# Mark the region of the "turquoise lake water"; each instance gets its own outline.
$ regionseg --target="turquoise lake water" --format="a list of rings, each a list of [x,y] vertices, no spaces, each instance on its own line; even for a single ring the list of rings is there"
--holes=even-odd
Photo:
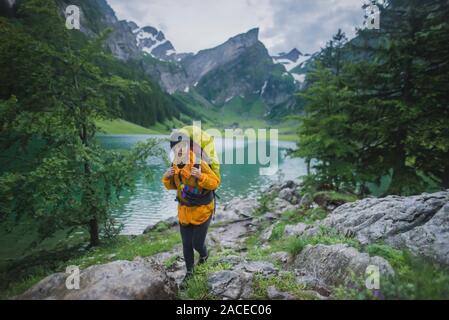
[[[115,210],[114,216],[124,225],[123,234],[141,234],[146,227],[159,221],[176,215],[178,205],[175,201],[175,191],[166,191],[161,182],[161,178],[166,169],[165,163],[152,161],[150,163],[155,173],[153,181],[145,182],[143,178],[138,180],[134,194],[123,196],[123,205]],[[287,150],[295,147],[295,143],[280,141],[278,154],[279,170],[275,176],[263,176],[259,175],[260,164],[221,164],[222,184],[217,192],[220,197],[219,206],[236,197],[246,196],[252,194],[274,182],[281,180],[292,180],[306,174],[306,166],[303,160],[287,156]],[[160,139],[168,154],[169,148],[164,136],[144,135],[110,135],[97,137],[106,148],[121,149],[129,149],[138,142],[153,138]],[[247,159],[247,152],[255,142],[238,143],[227,140],[216,140],[216,147],[220,156],[225,158],[224,153],[230,152],[231,147],[235,153],[244,151]],[[268,155],[270,149],[267,148]]]

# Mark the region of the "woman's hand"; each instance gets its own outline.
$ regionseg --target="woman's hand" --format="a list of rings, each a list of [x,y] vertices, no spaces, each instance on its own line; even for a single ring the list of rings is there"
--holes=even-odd
[[[165,177],[168,178],[170,178],[174,176],[175,172],[174,168],[172,167],[170,167],[165,173]]]
[[[202,175],[201,170],[197,168],[192,168],[191,173],[192,176],[198,179],[200,179]]]

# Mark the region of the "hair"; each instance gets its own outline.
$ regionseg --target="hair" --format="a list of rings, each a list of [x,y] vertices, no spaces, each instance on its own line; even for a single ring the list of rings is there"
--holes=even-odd
[[[183,133],[179,131],[176,131],[171,134],[170,139],[170,148],[172,149],[178,144],[184,141],[190,143],[190,150],[198,152],[197,155],[199,157],[204,161],[209,164],[211,163],[211,160],[201,147],[194,142],[192,138]],[[194,148],[194,146],[198,146],[198,149]]]
[[[189,137],[185,135],[185,134],[178,131],[175,131],[170,137],[170,147],[171,149],[178,144],[183,141],[189,141],[190,143],[191,149],[193,146],[193,140]]]

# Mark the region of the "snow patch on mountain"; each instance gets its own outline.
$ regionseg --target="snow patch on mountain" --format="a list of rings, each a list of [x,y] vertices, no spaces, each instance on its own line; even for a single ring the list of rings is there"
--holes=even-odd
[[[295,81],[301,84],[303,84],[305,80],[306,76],[306,74],[300,74],[292,73],[291,75],[294,77]]]
[[[265,82],[261,90],[260,96],[263,96],[267,87],[268,83],[268,81],[265,81]]]
[[[299,66],[309,59],[310,55],[301,53],[300,51],[295,48],[288,53],[281,53],[277,56],[273,56],[273,63],[283,65],[287,71],[288,72]]]
[[[309,60],[312,56],[309,54],[304,54],[295,48],[287,53],[281,53],[278,55],[272,57],[273,63],[277,64],[281,64],[285,68],[286,72],[282,76],[291,75],[294,79],[294,80],[297,85],[299,89],[304,85],[306,77],[306,73],[300,73],[292,72],[295,68],[304,66]]]
[[[136,44],[139,49],[143,52],[150,55],[154,58],[164,61],[180,61],[182,58],[182,56],[178,57],[175,49],[170,41],[166,39],[164,33],[151,26],[145,26],[147,27],[137,28],[132,31],[136,36]]]

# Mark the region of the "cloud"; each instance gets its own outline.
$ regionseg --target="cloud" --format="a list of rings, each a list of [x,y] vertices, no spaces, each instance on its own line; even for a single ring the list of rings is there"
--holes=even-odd
[[[288,50],[295,47],[304,52],[312,53],[318,50],[341,28],[351,39],[355,34],[355,26],[359,27],[362,25],[364,12],[361,8],[364,1],[357,0],[270,0],[273,11],[273,24],[270,28],[263,29],[261,36],[264,41],[271,50],[275,52]]]
[[[363,18],[363,11],[361,10],[362,0],[150,0],[108,0],[120,19],[132,20],[141,26],[152,25],[162,30],[168,39],[172,41],[178,52],[194,52],[219,45],[231,37],[255,27],[259,27],[261,40],[273,54],[282,51],[287,51],[295,47],[304,52],[315,52],[329,40],[340,27],[351,36],[354,32],[354,26],[360,26]]]

